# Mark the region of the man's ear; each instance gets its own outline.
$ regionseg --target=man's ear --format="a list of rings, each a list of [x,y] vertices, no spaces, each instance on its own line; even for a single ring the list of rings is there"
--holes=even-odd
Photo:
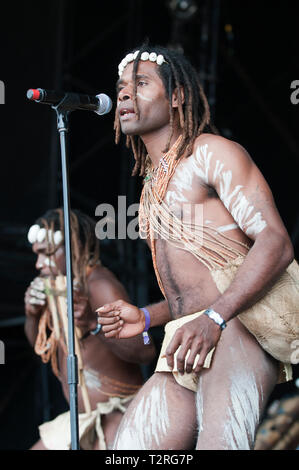
[[[179,94],[180,92],[181,101],[183,105],[184,101],[184,91],[183,87],[178,88],[180,89],[177,88],[174,90],[172,98],[172,106],[173,108],[177,108],[179,104],[178,92]]]

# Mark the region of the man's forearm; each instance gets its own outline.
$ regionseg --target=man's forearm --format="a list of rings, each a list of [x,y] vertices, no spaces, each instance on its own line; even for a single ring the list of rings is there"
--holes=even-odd
[[[32,316],[26,316],[25,324],[24,328],[25,334],[31,346],[34,347],[36,339],[38,332],[38,326],[39,320]]]
[[[171,316],[168,303],[166,299],[162,301],[155,304],[151,304],[144,307],[149,311],[150,315],[150,327],[158,326],[162,325],[166,323],[172,319]]]
[[[129,339],[122,339],[106,338],[102,332],[94,337],[92,336],[87,337],[84,341],[84,346],[86,350],[90,347],[95,349],[95,353],[99,347],[99,343],[104,343],[113,353],[115,355],[124,361],[136,364],[147,364],[151,362],[155,357],[156,352],[154,343],[152,342],[148,345],[145,346],[141,335],[136,336]]]
[[[146,364],[150,362],[155,356],[156,351],[153,343],[149,345],[144,346],[141,334],[137,337],[133,337],[130,339],[118,339],[106,338],[104,335],[100,334],[99,339],[105,342],[108,346],[112,348],[114,353],[121,358],[129,362],[140,363]],[[153,327],[165,324],[171,319],[168,302],[165,300],[154,304],[146,305],[145,308],[150,312],[150,327]]]
[[[266,232],[258,237],[239,269],[233,281],[229,287],[210,307],[220,314],[226,322],[238,314],[251,306],[259,300],[274,283],[283,272],[293,259],[293,250],[290,241],[286,238]]]

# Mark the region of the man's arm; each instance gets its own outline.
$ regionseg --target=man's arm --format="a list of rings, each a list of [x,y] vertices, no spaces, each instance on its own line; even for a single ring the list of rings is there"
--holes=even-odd
[[[115,304],[124,308],[125,305],[130,305],[128,302],[129,298],[123,286],[116,279],[113,278],[109,279],[104,279],[94,280],[89,283],[89,301],[92,314],[92,320],[89,325],[91,330],[97,326],[97,316],[95,312],[99,307],[99,306]],[[123,336],[121,341],[112,337],[116,335],[110,335],[110,337],[106,337],[103,326],[102,329],[96,337],[99,341],[103,342],[110,348],[113,353],[122,359],[129,362],[140,363],[148,363],[154,359],[156,353],[154,345],[152,341],[149,345],[144,345],[142,335],[130,339],[126,339]]]
[[[226,321],[228,321],[242,311],[249,307],[262,297],[266,291],[278,278],[294,258],[293,246],[276,207],[271,191],[266,181],[246,151],[238,144],[217,136],[211,136],[208,140],[208,149],[212,152],[211,167],[209,172],[210,184],[217,192],[221,200],[244,233],[254,242],[245,259],[238,271],[234,280],[227,290],[210,307],[221,314]],[[216,165],[223,168],[220,172],[215,173]]]
[[[214,188],[225,207],[231,214],[242,231],[254,242],[245,259],[228,289],[209,306],[222,316],[224,320],[228,321],[260,299],[291,262],[294,256],[292,244],[274,203],[273,197],[266,181],[246,151],[238,144],[218,136],[210,136],[200,139],[200,146],[194,151],[201,173],[205,179],[206,184]],[[221,329],[216,323],[205,315],[187,323],[177,330],[166,351],[167,364],[172,368],[174,364],[174,354],[181,345],[177,358],[177,364],[179,372],[191,372],[196,356],[200,352],[200,358],[194,370],[198,373],[203,366],[206,356],[211,349],[216,346],[221,334]],[[190,353],[185,365],[186,356],[189,349]]]
[[[145,327],[145,316],[143,311],[139,308],[126,302],[113,302],[104,305],[100,308],[97,309],[98,315],[98,321],[102,326],[102,330],[106,338],[130,338],[142,334]],[[143,306],[149,311],[150,317],[150,327],[158,326],[166,324],[171,318],[168,302],[165,300],[147,306]],[[145,241],[151,250],[151,244],[148,237]]]
[[[145,316],[143,311],[139,308],[124,301],[117,301],[101,306],[103,307],[97,309],[98,315],[98,321],[102,326],[102,330],[106,338],[130,338],[139,335],[144,331],[145,325]],[[171,318],[168,302],[166,300],[146,306],[144,307],[149,311],[150,317],[150,327],[163,325],[168,322]]]

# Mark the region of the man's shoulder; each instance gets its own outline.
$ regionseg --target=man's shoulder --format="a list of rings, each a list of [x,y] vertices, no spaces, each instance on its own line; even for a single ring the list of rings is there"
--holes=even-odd
[[[194,150],[202,146],[208,145],[212,150],[233,151],[238,151],[245,150],[243,146],[237,142],[220,135],[208,133],[203,133],[197,137],[194,142],[193,149]]]
[[[99,295],[105,298],[105,302],[116,300],[120,298],[128,299],[127,297],[125,289],[121,282],[118,279],[115,274],[106,267],[102,265],[99,265],[94,268],[92,272],[89,276],[87,280],[89,295],[99,297]]]
[[[195,139],[193,147],[193,154],[202,153],[213,156],[215,160],[220,160],[227,165],[239,163],[247,164],[252,163],[252,159],[247,151],[242,145],[235,141],[229,139],[220,135],[213,134],[207,133],[203,133]]]
[[[92,270],[88,277],[87,281],[89,286],[100,283],[108,284],[113,284],[118,281],[117,280],[116,276],[106,267],[100,264],[97,264]]]

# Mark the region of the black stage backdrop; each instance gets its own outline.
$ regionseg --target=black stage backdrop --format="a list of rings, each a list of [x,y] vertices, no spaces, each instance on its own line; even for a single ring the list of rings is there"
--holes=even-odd
[[[148,37],[150,42],[182,48],[198,69],[212,108],[215,124],[223,135],[239,142],[248,150],[270,184],[279,210],[293,241],[297,259],[299,246],[298,179],[298,125],[299,105],[291,102],[291,83],[299,78],[298,51],[297,2],[289,1],[240,2],[236,0],[172,1],[100,1],[49,0],[38,2],[29,0],[1,5],[0,52],[0,79],[5,85],[5,104],[0,104],[1,168],[0,271],[1,296],[0,301],[0,338],[5,344],[5,364],[0,367],[0,449],[27,449],[37,440],[37,425],[67,408],[59,387],[48,366],[41,366],[28,344],[23,332],[24,321],[23,298],[27,286],[35,275],[34,260],[26,235],[29,227],[45,210],[62,205],[59,145],[55,113],[49,106],[29,102],[26,98],[27,89],[36,87],[65,90],[91,94],[106,93],[115,101],[115,83],[117,79],[117,65],[128,51]],[[96,207],[103,202],[113,204],[117,211],[118,195],[126,196],[128,205],[139,200],[140,181],[130,176],[134,161],[123,143],[117,147],[114,143],[113,124],[114,113],[101,117],[93,113],[76,111],[70,118],[69,148],[71,205],[94,217]],[[133,302],[141,304],[160,299],[153,273],[149,254],[143,243],[126,240],[102,242],[102,256],[105,263],[114,270],[129,291]],[[295,386],[294,382],[276,387],[272,399],[293,392]],[[158,344],[162,333],[158,329],[154,333]]]

